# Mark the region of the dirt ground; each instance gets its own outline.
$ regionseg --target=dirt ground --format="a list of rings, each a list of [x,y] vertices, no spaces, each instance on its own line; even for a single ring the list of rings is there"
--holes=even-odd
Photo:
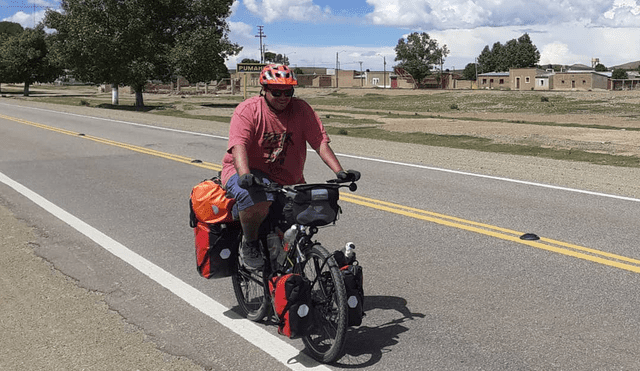
[[[477,112],[462,112],[450,111],[442,113],[443,118],[390,118],[366,114],[357,114],[359,110],[348,107],[313,105],[320,114],[341,110],[340,114],[359,118],[374,119],[382,124],[380,128],[391,131],[404,132],[420,132],[436,134],[465,135],[488,138],[501,143],[522,144],[564,149],[575,149],[593,152],[621,155],[640,156],[640,131],[626,129],[640,129],[640,119],[626,115],[599,115],[578,113],[566,114],[497,113],[489,110]],[[359,96],[371,93],[389,95],[426,95],[448,93],[453,91],[394,89],[381,90],[363,89],[325,89],[303,88],[296,90],[296,96],[304,99],[324,96],[335,93]],[[571,98],[578,96],[583,100],[623,102],[629,104],[640,104],[640,91],[601,91],[587,92],[550,92],[549,94]],[[185,103],[176,105],[178,109],[200,102],[209,102],[219,96],[229,95],[226,91],[218,94],[199,95],[175,94],[144,94],[145,102],[175,102],[176,98],[183,98]],[[204,105],[196,109],[190,108],[188,112],[196,115],[231,116],[235,107],[208,107]],[[567,127],[559,125],[541,125],[527,124],[523,122],[544,122],[561,124],[604,125],[619,128],[615,130],[596,129],[585,127]],[[57,90],[48,88],[44,94],[38,92],[38,87],[34,86],[32,97],[72,94],[78,94],[77,90],[71,91],[64,89]],[[461,96],[482,97],[483,91],[460,90],[454,92]],[[121,104],[132,99],[129,89],[120,89]],[[85,94],[96,94],[97,89],[92,87],[80,87]],[[259,91],[255,88],[247,93],[251,96]],[[103,93],[102,97],[110,98],[110,93]],[[21,91],[19,84],[13,89]],[[520,92],[503,92],[507,94]],[[352,114],[343,113],[350,110]]]
[[[633,131],[625,129],[640,129],[640,120],[627,115],[568,114],[499,113],[486,111],[482,112],[458,112],[453,111],[441,114],[447,118],[417,118],[419,119],[375,117],[377,121],[384,123],[381,127],[385,130],[410,133],[417,132],[446,135],[466,135],[491,139],[501,143],[523,144],[565,149],[576,149],[594,152],[622,155],[640,156],[640,131]],[[579,95],[580,99],[597,101],[608,100],[630,104],[640,104],[640,91],[613,92],[609,91],[598,91],[596,92],[554,92],[554,94],[570,97]],[[438,94],[443,91],[389,90],[383,94],[391,95]],[[566,127],[561,124],[602,125],[622,128],[615,130],[608,130],[583,127]],[[362,95],[372,92],[362,89],[342,89],[341,93],[345,92],[355,95]],[[460,95],[477,95],[483,93],[475,91],[458,91]],[[554,123],[561,125],[544,125],[526,124],[523,122]],[[353,114],[353,118],[373,118],[370,114],[364,115]],[[335,109],[335,107],[317,106],[316,110]]]

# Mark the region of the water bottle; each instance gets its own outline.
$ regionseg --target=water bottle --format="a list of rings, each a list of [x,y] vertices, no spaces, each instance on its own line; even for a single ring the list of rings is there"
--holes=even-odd
[[[290,249],[294,248],[295,242],[298,232],[296,225],[292,225],[287,231],[286,230],[282,239],[282,248],[283,250],[278,257],[278,262],[279,266],[282,266],[287,256]]]
[[[276,262],[281,252],[282,248],[282,242],[279,236],[276,232],[272,232],[267,235],[267,244],[272,265]]]
[[[354,249],[355,251],[355,244],[352,242],[347,242],[343,251],[344,254],[347,262],[347,264],[351,264],[355,261],[356,255]]]
[[[283,248],[285,252],[287,252],[292,248],[294,247],[294,243],[297,236],[298,231],[296,225],[292,225],[284,234],[283,241]]]

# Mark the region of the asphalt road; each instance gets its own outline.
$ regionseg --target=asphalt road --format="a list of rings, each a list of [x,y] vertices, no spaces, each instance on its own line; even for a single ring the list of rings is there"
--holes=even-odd
[[[638,241],[639,200],[419,166],[341,155],[344,166],[364,173],[358,193],[342,195],[343,214],[335,227],[321,231],[318,238],[327,248],[340,248],[348,240],[356,243],[359,260],[365,269],[366,316],[362,326],[350,330],[345,357],[328,368],[451,370],[567,370],[640,369],[640,332],[638,320],[640,257]],[[73,359],[101,337],[89,330],[63,337],[63,326],[37,328],[51,335],[50,349],[68,351],[69,369],[116,369],[101,366],[102,359],[121,359],[121,369],[183,369],[190,367],[218,370],[325,368],[303,355],[301,342],[278,337],[274,326],[249,323],[238,316],[230,279],[205,281],[195,270],[192,233],[188,226],[187,198],[191,187],[216,171],[226,147],[225,138],[139,126],[124,122],[0,104],[0,201],[21,222],[15,225],[22,231],[14,244],[31,249],[74,284],[96,294],[95,307],[106,306],[132,329],[119,329],[123,337],[132,332],[144,336],[133,341],[142,348],[119,347],[119,351],[97,344],[106,353],[82,366]],[[308,155],[307,181],[320,181],[332,175],[313,154]],[[25,352],[10,352],[20,360],[4,361],[18,369],[31,369]],[[1,296],[4,305],[21,302],[19,291]],[[0,314],[0,327],[18,320],[20,312],[11,317]],[[541,236],[539,241],[524,241],[518,237],[527,231]],[[11,344],[19,344],[21,327],[13,326]],[[43,362],[38,354],[29,353],[33,362]],[[80,328],[92,327],[91,321],[80,322]],[[6,283],[10,279],[3,269],[0,275]],[[25,323],[24,331],[39,324]],[[162,359],[159,367],[151,359]]]

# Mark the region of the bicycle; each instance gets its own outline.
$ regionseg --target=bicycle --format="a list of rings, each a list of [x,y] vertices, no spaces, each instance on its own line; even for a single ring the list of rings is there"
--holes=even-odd
[[[257,322],[275,313],[272,303],[268,281],[274,272],[297,273],[305,277],[311,282],[312,310],[314,310],[314,326],[310,332],[302,336],[303,343],[313,358],[323,363],[331,363],[338,359],[342,354],[345,343],[348,324],[347,299],[342,273],[332,254],[317,241],[311,241],[320,226],[328,224],[326,218],[318,220],[308,216],[298,218],[298,223],[292,223],[291,210],[287,209],[296,199],[314,192],[331,194],[335,195],[336,216],[330,223],[335,221],[340,210],[337,204],[339,189],[344,187],[353,192],[358,188],[355,182],[335,179],[325,183],[307,184],[284,187],[274,183],[262,186],[266,191],[276,194],[276,200],[272,204],[269,215],[261,227],[259,233],[264,261],[264,268],[260,271],[253,271],[245,268],[239,261],[232,275],[233,288],[241,311],[249,320]],[[267,239],[270,233],[289,230],[293,226],[297,232],[292,244],[285,247],[276,261],[271,259]]]

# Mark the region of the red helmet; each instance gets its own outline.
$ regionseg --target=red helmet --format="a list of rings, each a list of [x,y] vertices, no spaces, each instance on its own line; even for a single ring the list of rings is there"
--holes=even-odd
[[[269,64],[263,68],[260,74],[259,83],[262,85],[283,85],[294,86],[298,85],[297,80],[294,73],[290,70],[288,66],[281,64]]]

